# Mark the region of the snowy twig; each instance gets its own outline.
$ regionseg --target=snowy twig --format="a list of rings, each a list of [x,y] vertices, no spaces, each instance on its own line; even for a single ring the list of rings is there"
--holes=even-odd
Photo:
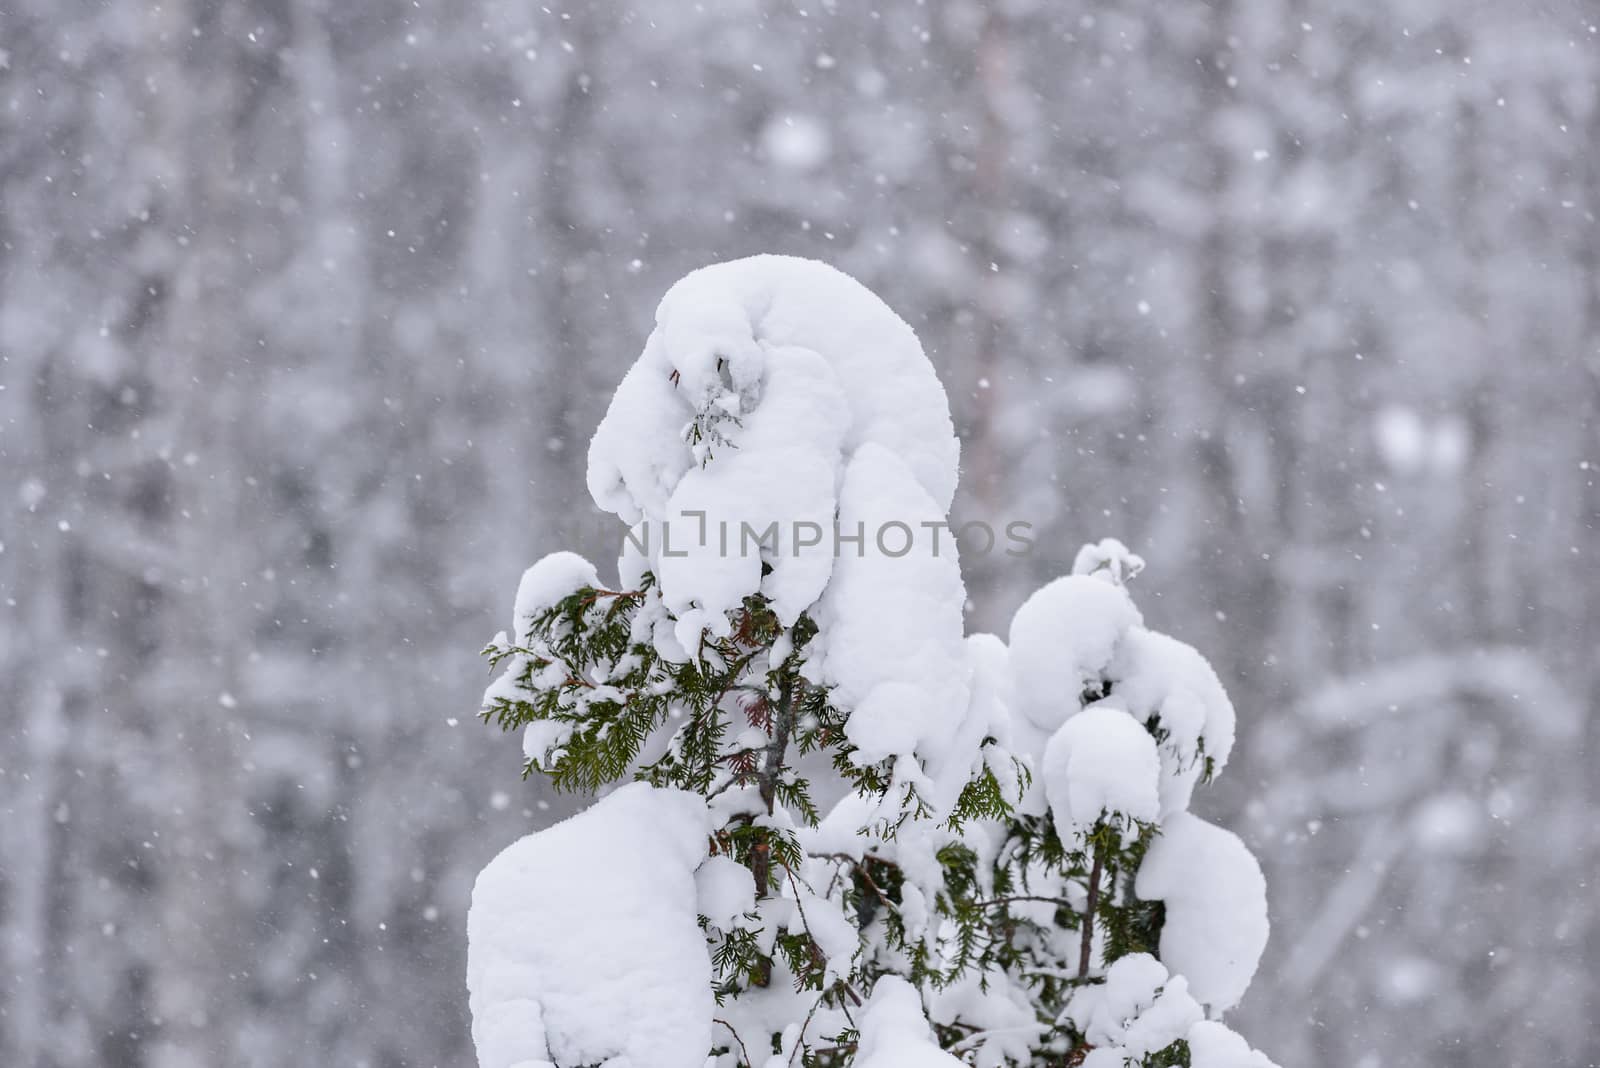
[[[849,863],[873,891],[883,905],[887,906],[890,910],[898,912],[897,908],[873,878],[862,862],[846,853],[830,853],[820,855],[819,859],[835,859]],[[880,861],[888,866],[899,867],[891,861]]]
[[[804,1020],[794,1047],[787,1063],[792,1066],[796,1057],[804,1046],[805,1036],[812,1020],[826,998],[828,992],[824,991],[815,1001]]]
[[[721,1018],[713,1018],[713,1023],[719,1024],[728,1030],[739,1047],[745,1064],[753,1066],[755,1062],[750,1057],[747,1049],[741,1038],[731,1024]]]

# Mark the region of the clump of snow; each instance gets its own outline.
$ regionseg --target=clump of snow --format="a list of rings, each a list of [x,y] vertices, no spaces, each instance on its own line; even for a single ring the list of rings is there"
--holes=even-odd
[[[1080,1063],[1080,1068],[1127,1068],[1127,1057],[1119,1047],[1106,1046],[1094,1048],[1088,1052]]]
[[[694,627],[721,628],[721,614],[758,590],[772,598],[781,619],[789,623],[815,599],[828,579],[836,488],[844,465],[864,446],[876,444],[898,459],[933,502],[941,520],[954,493],[958,450],[944,392],[911,329],[861,284],[823,263],[781,256],[761,256],[704,268],[685,277],[665,295],[644,351],[623,380],[590,445],[588,483],[597,504],[633,523],[645,520],[658,532],[650,551],[667,607],[690,621],[678,630],[682,643]],[[817,524],[824,541],[815,551],[793,552],[812,530],[796,536],[794,523]],[[778,548],[745,545],[744,523],[758,535],[777,522]],[[663,551],[663,534],[675,544]]]
[[[949,418],[947,397],[911,328],[869,290],[843,272],[817,261],[784,256],[758,256],[700,269],[683,278],[665,295],[657,316],[658,328],[676,367],[683,369],[689,391],[711,385],[719,340],[729,336],[736,351],[785,347],[811,350],[827,361],[846,390],[851,426],[844,450],[853,454],[862,444],[875,443],[902,458],[942,511],[947,511],[954,494],[959,447]],[[760,376],[754,364],[739,382],[752,383]]]
[[[1160,747],[1163,767],[1162,808],[1163,816],[1187,809],[1194,787],[1205,773],[1208,758],[1214,774],[1226,767],[1235,739],[1235,710],[1210,663],[1194,648],[1168,636],[1138,626],[1129,630],[1107,672],[1119,699],[1134,717],[1146,722],[1156,720],[1162,735]]]
[[[486,866],[475,884],[468,919],[468,990],[480,1068],[524,1068],[546,1064],[605,1064],[612,1068],[702,1068],[712,1040],[711,966],[698,922],[695,870],[705,858],[710,824],[702,798],[636,783],[624,786],[579,815],[515,842]]]
[[[876,799],[852,792],[846,792],[838,800],[825,810],[816,827],[797,827],[797,839],[808,854],[819,856],[836,855],[860,861],[870,847],[877,844],[860,832],[871,823],[878,807]]]
[[[1045,751],[1042,768],[1043,784],[1062,843],[1085,839],[1100,818],[1127,831],[1137,823],[1154,824],[1160,813],[1158,782],[1162,771],[1155,741],[1146,728],[1121,709],[1108,704],[1095,704],[1067,720],[1050,740]]]
[[[856,1068],[958,1068],[962,1062],[936,1045],[916,989],[899,976],[886,975],[877,980],[860,1020],[860,1038],[855,1062]]]
[[[1119,539],[1105,538],[1098,542],[1084,545],[1075,556],[1071,574],[1076,575],[1092,575],[1119,586],[1141,573],[1146,565],[1144,559],[1130,550]]]
[[[708,858],[696,874],[698,912],[714,925],[726,928],[736,919],[755,908],[755,885],[750,870],[730,857],[719,855]]]
[[[1014,760],[1012,720],[1013,692],[1008,650],[997,636],[980,632],[966,638],[964,658],[970,669],[968,705],[943,752],[926,753],[927,776],[933,785],[928,801],[934,812],[949,812],[964,787],[987,766],[1011,803],[1020,803],[1022,790]]]
[[[555,720],[534,720],[523,729],[522,748],[524,758],[535,767],[542,768],[553,762],[555,756],[571,737],[574,728],[570,722]]]
[[[1236,835],[1185,811],[1169,818],[1144,859],[1134,882],[1138,898],[1165,902],[1165,919],[1159,947],[1162,960],[1175,972],[1185,976],[1194,995],[1216,1016],[1236,1005],[1250,983],[1267,942],[1269,927],[1264,879],[1256,859]]]
[[[934,532],[920,524],[942,524],[945,515],[896,455],[873,443],[858,450],[845,472],[840,492],[839,526],[846,534],[864,533],[860,546],[846,544],[834,564],[834,575],[815,615],[822,632],[812,650],[807,672],[834,689],[835,700],[852,711],[846,726],[847,736],[869,763],[922,750],[942,754],[967,710],[969,670],[961,615],[965,597],[952,537],[947,532],[936,551]]]
[[[1123,587],[1085,574],[1059,578],[1033,593],[1017,611],[1010,625],[1010,653],[1019,711],[1037,728],[1051,734],[1077,707],[1086,685],[1102,677],[1124,635],[1143,620]]]
[[[678,639],[692,649],[703,629],[721,635],[727,631],[726,615],[758,588],[768,595],[781,621],[791,624],[822,592],[832,569],[832,543],[822,533],[831,531],[835,507],[835,488],[848,409],[838,378],[820,356],[804,348],[771,349],[759,402],[726,432],[732,446],[685,473],[670,497],[662,544],[658,546],[657,570],[665,603],[679,618]],[[764,561],[773,571],[764,584],[760,572]],[[773,522],[773,536],[761,541]]]
[[[929,1019],[945,1027],[957,1023],[976,1029],[969,1054],[972,1063],[983,1068],[999,1068],[1007,1063],[1026,1065],[1033,1061],[1033,1048],[1048,1028],[1042,1024],[1025,988],[998,967],[983,973],[973,971],[950,984],[928,991]]]
[[[1224,1025],[1211,1021],[1200,1021],[1193,1025],[1187,1034],[1191,1068],[1278,1068],[1265,1054],[1249,1047],[1243,1038]]]
[[[573,552],[561,551],[546,555],[525,571],[519,583],[514,604],[513,632],[519,643],[527,644],[530,626],[535,618],[578,590],[599,585],[596,568],[587,559]]]
[[[1108,968],[1102,984],[1081,987],[1073,993],[1065,1012],[1090,1045],[1115,1049],[1123,1061],[1139,1062],[1146,1056],[1184,1038],[1194,1024],[1204,1019],[1202,1009],[1188,991],[1184,976],[1170,974],[1167,967],[1150,954],[1138,953],[1120,958]]]
[[[803,887],[797,887],[796,897],[797,907],[789,929],[794,933],[804,932],[810,935],[827,964],[823,982],[826,987],[848,975],[852,960],[861,947],[861,934],[837,902],[820,896]]]

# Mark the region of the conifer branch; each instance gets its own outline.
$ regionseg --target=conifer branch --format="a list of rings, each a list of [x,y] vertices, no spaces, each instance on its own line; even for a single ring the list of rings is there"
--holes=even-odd
[[[1070,907],[1070,902],[1063,898],[1021,894],[1023,895],[1013,895],[972,902],[974,907],[984,908],[1004,905],[1016,902],[1031,902],[1055,904],[1064,907]]]

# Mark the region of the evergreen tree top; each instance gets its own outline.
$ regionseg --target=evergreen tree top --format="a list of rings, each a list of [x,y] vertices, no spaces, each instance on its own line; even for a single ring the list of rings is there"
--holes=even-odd
[[[570,552],[544,558],[523,577],[511,627],[485,650],[500,675],[485,695],[483,718],[523,736],[526,772],[601,798],[580,816],[514,843],[481,874],[469,925],[469,982],[480,1065],[730,1066],[1081,1063],[1222,1068],[1270,1063],[1212,1021],[1241,997],[1266,940],[1261,871],[1237,838],[1187,812],[1192,789],[1223,770],[1233,743],[1234,708],[1198,652],[1146,628],[1124,585],[1144,563],[1114,540],[1084,548],[1071,575],[1041,589],[1019,609],[1007,643],[961,632],[965,593],[946,517],[957,455],[943,392],[908,327],[855,282],[820,264],[763,256],[698,271],[669,291],[643,354],[623,382],[591,446],[590,484],[598,503],[631,523],[614,584]]]

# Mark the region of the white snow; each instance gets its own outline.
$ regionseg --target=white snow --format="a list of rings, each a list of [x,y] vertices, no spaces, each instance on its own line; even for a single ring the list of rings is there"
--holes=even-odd
[[[1278,1068],[1267,1056],[1250,1048],[1243,1038],[1222,1024],[1211,1021],[1200,1021],[1193,1025],[1187,1035],[1190,1051],[1190,1068]]]
[[[911,328],[870,291],[844,273],[819,261],[768,255],[714,265],[689,274],[670,289],[657,312],[657,330],[690,395],[713,384],[715,363],[723,344],[751,362],[744,374],[734,370],[736,385],[752,385],[760,378],[761,352],[777,347],[808,349],[826,359],[845,388],[851,416],[845,451],[853,454],[862,444],[875,443],[903,458],[943,513],[948,510],[955,488],[958,451],[945,393]]]
[[[1120,1047],[1106,1046],[1093,1048],[1086,1055],[1081,1063],[1080,1068],[1126,1068],[1128,1061]]]
[[[859,449],[846,471],[840,493],[839,527],[848,533],[866,531],[862,546],[845,545],[835,563],[834,576],[816,612],[821,633],[812,646],[809,670],[835,689],[835,700],[852,711],[845,732],[867,762],[909,755],[919,748],[941,756],[967,710],[969,672],[961,615],[965,597],[952,537],[946,531],[936,553],[933,532],[920,524],[944,522],[943,512],[895,455],[870,443]],[[899,556],[907,539],[891,523],[904,524],[911,537],[909,552]],[[891,530],[881,540],[874,531]]]
[[[1087,684],[1102,677],[1124,635],[1142,619],[1123,587],[1086,574],[1060,577],[1036,591],[1019,607],[1009,627],[1010,652],[1018,709],[1036,727],[1050,734],[1079,707],[1081,695]]]
[[[514,604],[513,632],[519,643],[526,644],[528,640],[528,629],[534,618],[581,588],[599,586],[596,569],[587,559],[573,552],[561,551],[546,555],[525,571],[519,583]]]
[[[1154,740],[1145,727],[1121,709],[1108,704],[1096,704],[1068,719],[1050,740],[1046,748],[1041,769],[1044,788],[1061,841],[1068,844],[1086,837],[1102,815],[1113,825],[1129,830],[1135,822],[1154,823],[1160,815],[1158,784],[1162,768]]]
[[[878,980],[860,1018],[860,1040],[855,1061],[856,1068],[958,1068],[963,1062],[936,1046],[917,991],[899,976],[885,975]]]
[[[928,779],[933,783],[932,795],[927,799],[935,812],[948,812],[965,786],[988,762],[1006,795],[1014,804],[1020,801],[1021,790],[1013,760],[1012,704],[1013,694],[1008,649],[996,635],[978,632],[965,638],[965,657],[970,669],[968,706],[943,753],[931,752],[926,757]],[[992,737],[993,743],[984,747],[983,742]]]
[[[1072,575],[1092,575],[1119,586],[1141,573],[1146,565],[1144,559],[1130,550],[1119,539],[1105,538],[1098,542],[1083,545],[1075,556],[1071,571]]]
[[[1160,946],[1160,958],[1173,972],[1186,976],[1191,992],[1215,1016],[1235,1006],[1251,981],[1267,941],[1269,929],[1264,879],[1256,859],[1237,836],[1186,811],[1170,817],[1145,857],[1134,882],[1138,898],[1164,901],[1166,908]]]
[[[719,855],[709,857],[696,873],[698,912],[718,927],[726,928],[739,917],[753,909],[755,904],[755,886],[751,870],[730,857]]]
[[[624,786],[578,815],[512,844],[485,867],[474,887],[468,919],[468,990],[480,1068],[527,1068],[544,1064],[605,1064],[610,1068],[702,1068],[712,1040],[711,967],[698,923],[695,871],[705,857],[710,826],[703,800],[690,794],[636,783]]]
[[[795,922],[791,924],[791,931],[809,933],[827,964],[824,982],[825,986],[849,975],[852,959],[861,947],[861,937],[858,928],[847,917],[837,902],[819,896],[802,886],[798,888]]]
[[[1185,977],[1170,974],[1162,962],[1146,953],[1123,956],[1108,968],[1103,983],[1078,988],[1070,999],[1066,1013],[1091,1046],[1116,1048],[1123,1059],[1135,1062],[1185,1037],[1192,1025],[1204,1019],[1201,1007],[1188,992]]]
[[[814,601],[829,578],[835,496],[843,468],[864,447],[877,445],[899,461],[934,503],[933,516],[942,521],[954,492],[958,451],[944,392],[911,329],[861,284],[822,263],[782,256],[761,256],[703,268],[685,277],[665,295],[644,351],[623,380],[590,444],[588,482],[596,503],[633,524],[646,519],[656,535],[650,549],[664,600],[680,621],[677,636],[685,648],[694,649],[699,627],[722,633],[725,612],[759,589],[772,598],[781,619],[789,623]],[[745,544],[745,523],[757,536],[778,523],[778,551]],[[819,548],[795,554],[794,545],[811,537],[812,526],[796,537],[795,523],[812,524],[823,537]],[[663,523],[673,545],[663,547]],[[703,440],[688,440],[697,427]],[[763,560],[772,572],[761,578]]]
[[[1042,1024],[1024,986],[997,966],[984,973],[973,971],[945,987],[931,990],[927,994],[929,1019],[945,1026],[958,1022],[984,1033],[972,1041],[969,1062],[981,1068],[999,1068],[1008,1063],[1027,1065],[1032,1059],[1032,1048],[1047,1028]]]
[[[1163,768],[1161,795],[1163,816],[1187,809],[1194,788],[1205,771],[1205,758],[1210,757],[1215,773],[1225,768],[1235,741],[1235,710],[1214,670],[1200,653],[1180,640],[1140,627],[1129,628],[1107,673],[1119,701],[1142,723],[1156,717],[1165,736],[1160,745]]]
[[[672,545],[657,545],[658,573],[665,603],[679,619],[678,639],[692,649],[702,628],[721,634],[727,630],[726,612],[738,608],[745,596],[761,588],[784,624],[792,623],[822,592],[832,568],[832,543],[821,534],[831,529],[835,511],[835,488],[848,407],[834,372],[817,354],[801,348],[772,349],[760,401],[728,435],[736,445],[718,453],[707,464],[689,469],[671,494],[666,511]],[[761,540],[773,522],[777,523],[771,549],[764,551]],[[760,568],[765,560],[773,572],[763,583]],[[814,545],[801,544],[814,535]]]

